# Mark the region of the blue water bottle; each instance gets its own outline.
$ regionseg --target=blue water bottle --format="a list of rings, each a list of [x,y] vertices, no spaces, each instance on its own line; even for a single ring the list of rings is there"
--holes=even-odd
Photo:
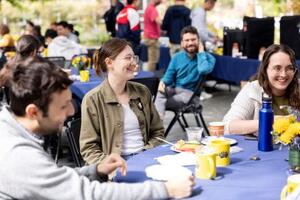
[[[258,145],[258,150],[261,151],[272,151],[273,149],[273,142],[271,133],[272,129],[273,122],[274,118],[274,114],[272,108],[272,98],[270,97],[265,93],[263,93],[262,98],[262,106],[259,112],[259,126]]]

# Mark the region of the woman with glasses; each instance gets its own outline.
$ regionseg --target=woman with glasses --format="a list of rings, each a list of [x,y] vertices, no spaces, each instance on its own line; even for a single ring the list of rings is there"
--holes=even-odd
[[[96,73],[100,76],[103,72],[107,72],[107,76],[103,82],[98,86],[85,95],[82,104],[82,121],[80,137],[80,148],[83,159],[89,164],[101,162],[108,154],[113,152],[119,154],[125,159],[146,149],[153,147],[161,143],[155,137],[163,137],[164,129],[161,121],[152,101],[151,94],[147,87],[138,83],[128,81],[134,77],[134,73],[138,71],[138,57],[134,53],[130,45],[126,40],[115,38],[108,41],[98,50],[94,53],[94,61]]]
[[[291,48],[285,45],[281,45],[273,44],[267,48],[265,52],[257,74],[255,76],[255,80],[246,84],[239,93],[233,102],[230,109],[224,118],[225,126],[225,132],[232,134],[248,134],[252,133],[257,134],[258,130],[258,117],[262,102],[262,93],[264,92],[272,97],[272,107],[275,115],[287,115],[289,114],[284,106],[290,106],[295,109],[300,109],[299,85],[298,78],[298,72],[295,58],[295,54]]]

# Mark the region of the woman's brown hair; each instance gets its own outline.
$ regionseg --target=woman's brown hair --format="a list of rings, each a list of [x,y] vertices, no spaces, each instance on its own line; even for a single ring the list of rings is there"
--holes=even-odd
[[[97,75],[101,75],[102,73],[107,71],[107,66],[105,62],[105,59],[108,58],[114,59],[124,50],[126,46],[130,46],[130,45],[126,40],[117,38],[114,38],[109,40],[102,45],[100,49],[96,50],[93,57],[93,61],[95,69]]]
[[[285,95],[288,99],[291,106],[299,110],[300,110],[300,103],[299,90],[298,73],[298,69],[296,63],[295,54],[293,50],[289,47],[286,45],[280,44],[282,45],[274,44],[270,46],[269,46],[264,53],[263,58],[258,71],[257,78],[259,82],[260,86],[262,86],[264,90],[268,95],[272,96],[272,92],[269,80],[267,74],[267,69],[269,64],[270,58],[272,55],[278,52],[282,52],[288,55],[289,55],[289,57],[293,67],[295,68],[295,72],[293,78],[291,82],[288,86],[286,90]]]

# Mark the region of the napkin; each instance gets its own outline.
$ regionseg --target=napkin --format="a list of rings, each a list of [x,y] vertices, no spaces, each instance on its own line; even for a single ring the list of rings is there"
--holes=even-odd
[[[172,155],[168,155],[162,156],[155,158],[160,164],[169,165],[186,166],[191,165],[195,165],[196,163],[196,161],[195,154],[191,152],[183,152],[178,154]]]
[[[231,146],[230,148],[230,152],[231,154],[236,153],[243,151],[243,148],[242,148],[238,146]]]
[[[192,175],[192,171],[184,167],[176,165],[152,165],[148,167],[145,170],[147,177],[151,178],[155,180],[164,181],[176,178],[176,179],[181,178],[186,178]]]

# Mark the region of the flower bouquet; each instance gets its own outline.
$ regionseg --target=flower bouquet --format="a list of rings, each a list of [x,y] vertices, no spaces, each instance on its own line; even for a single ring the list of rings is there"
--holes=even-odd
[[[78,69],[80,77],[80,81],[83,82],[88,82],[89,80],[89,69],[91,65],[91,59],[88,57],[84,55],[74,56],[71,62],[72,66]]]
[[[279,143],[283,145],[289,145],[289,164],[291,168],[292,171],[300,172],[300,122],[297,121],[295,115],[288,115],[290,116],[286,116],[275,118],[273,125],[273,135],[274,141],[275,143]]]

